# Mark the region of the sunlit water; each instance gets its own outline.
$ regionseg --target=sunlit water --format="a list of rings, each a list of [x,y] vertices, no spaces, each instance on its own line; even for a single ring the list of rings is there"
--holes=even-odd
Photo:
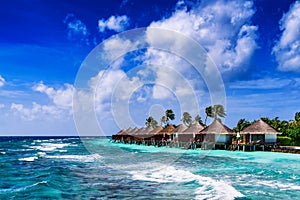
[[[300,199],[300,155],[265,152],[242,152],[187,150],[172,148],[161,148],[149,146],[128,145],[112,143],[107,139],[97,139],[93,138],[81,140],[77,138],[56,138],[52,139],[24,138],[0,138],[0,199],[142,199]]]

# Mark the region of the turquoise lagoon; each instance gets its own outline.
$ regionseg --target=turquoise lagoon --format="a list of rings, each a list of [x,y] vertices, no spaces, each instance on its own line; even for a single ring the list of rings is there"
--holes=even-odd
[[[143,146],[112,143],[109,139],[93,138],[19,138],[15,137],[9,138],[1,137],[0,142],[0,199],[226,199],[300,199],[300,155],[268,152],[253,152],[188,150],[164,147]]]

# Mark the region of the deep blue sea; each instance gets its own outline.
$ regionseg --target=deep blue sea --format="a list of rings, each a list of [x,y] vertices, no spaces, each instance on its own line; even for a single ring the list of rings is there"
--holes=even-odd
[[[190,150],[162,147],[130,145],[111,143],[109,139],[93,138],[80,139],[79,138],[0,138],[0,199],[130,199],[244,199],[300,199],[300,155],[266,152],[245,152]]]

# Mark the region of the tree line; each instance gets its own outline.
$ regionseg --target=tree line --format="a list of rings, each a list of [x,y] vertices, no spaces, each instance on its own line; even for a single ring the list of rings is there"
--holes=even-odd
[[[182,123],[189,127],[194,123],[198,122],[200,124],[205,127],[207,122],[207,118],[210,117],[214,119],[215,120],[220,120],[226,116],[226,113],[223,105],[218,104],[216,105],[207,107],[205,110],[206,116],[204,124],[203,122],[200,115],[199,114],[194,117],[194,120],[192,117],[189,112],[183,112],[182,118],[181,119]],[[167,109],[164,114],[160,119],[160,125],[165,127],[170,125],[170,122],[175,119],[175,115],[172,109]],[[145,123],[146,127],[151,127],[155,128],[158,126],[158,122],[151,116],[150,116],[146,119]]]

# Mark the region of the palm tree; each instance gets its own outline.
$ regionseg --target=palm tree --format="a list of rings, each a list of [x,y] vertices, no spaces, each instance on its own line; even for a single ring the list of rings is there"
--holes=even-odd
[[[165,114],[167,125],[169,125],[169,121],[172,120],[176,119],[175,118],[175,115],[172,109],[167,109],[169,110],[166,110]]]
[[[236,127],[233,128],[234,131],[238,133],[239,133],[243,130],[248,126],[252,124],[248,121],[244,119],[240,119],[237,123]]]
[[[295,120],[296,122],[300,122],[300,112],[296,112],[295,115]]]
[[[207,107],[205,110],[206,115],[205,122],[205,126],[206,124],[208,116],[209,117],[213,117],[213,115],[212,111],[213,107],[211,106]]]
[[[217,104],[218,105],[214,105],[212,110],[214,119],[217,119],[218,117],[218,116],[223,118],[226,117],[226,113],[223,105]]]
[[[183,114],[183,118],[181,120],[186,126],[190,127],[192,123],[192,119],[191,115],[187,112],[184,112]]]
[[[222,117],[223,119],[226,115],[226,113],[223,105],[218,104],[216,105],[207,107],[205,110],[206,116],[205,123],[206,125],[207,117],[211,117],[215,119],[213,120],[221,120],[221,119],[217,117]]]
[[[199,123],[200,125],[205,126],[205,125],[202,120],[199,114],[195,117],[194,121]]]
[[[161,120],[160,118],[161,126],[164,124],[166,124],[167,119],[166,116],[162,116]]]
[[[152,116],[151,116],[147,118],[145,124],[147,128],[153,126],[151,127],[156,128],[158,123]]]

